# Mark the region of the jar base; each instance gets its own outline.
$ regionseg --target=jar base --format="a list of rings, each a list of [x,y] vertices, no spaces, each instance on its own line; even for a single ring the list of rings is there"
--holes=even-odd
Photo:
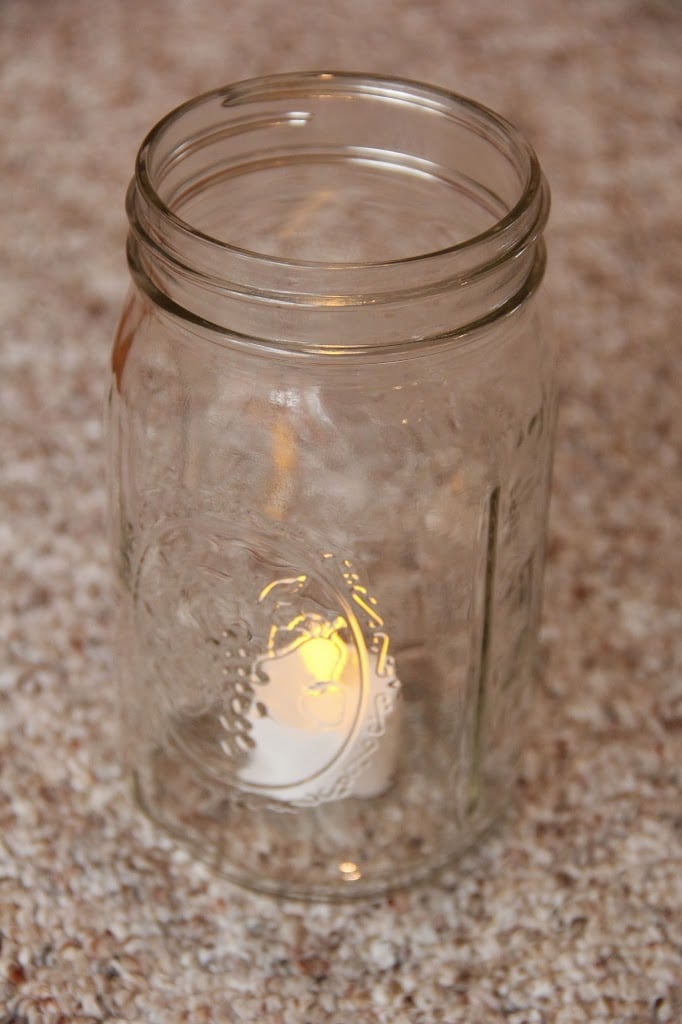
[[[150,764],[131,774],[133,800],[144,815],[218,875],[244,889],[274,897],[303,901],[344,903],[371,899],[426,882],[461,859],[500,825],[509,807],[509,801],[501,799],[483,815],[479,809],[461,826],[456,837],[450,837],[448,844],[420,851],[416,836],[410,836],[406,846],[413,845],[412,857],[403,850],[402,861],[391,863],[385,846],[370,865],[357,836],[369,829],[357,805],[362,803],[368,819],[377,815],[370,809],[377,801],[361,801],[351,798],[319,808],[278,810],[260,805],[243,794],[221,795],[217,803],[204,789],[204,798],[191,805],[174,803],[169,797],[169,788],[157,778]],[[329,827],[332,817],[336,828]]]

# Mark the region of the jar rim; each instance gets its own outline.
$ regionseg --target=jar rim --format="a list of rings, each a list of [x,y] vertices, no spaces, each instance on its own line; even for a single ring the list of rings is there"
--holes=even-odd
[[[549,190],[534,149],[511,123],[480,103],[444,89],[401,78],[344,71],[306,71],[245,80],[203,94],[176,107],[153,127],[141,145],[126,202],[129,222],[128,263],[138,286],[169,312],[237,342],[316,354],[402,350],[417,343],[441,344],[474,332],[524,305],[542,280],[545,262],[542,232],[549,212]],[[494,222],[445,248],[428,247],[390,259],[350,261],[303,259],[257,251],[211,235],[181,216],[182,206],[225,173],[245,174],[263,167],[291,166],[307,157],[327,159],[329,152],[360,162],[374,161],[438,180],[474,198]],[[327,149],[304,146],[244,148],[233,168],[208,150],[264,129],[314,125],[320,101],[333,100],[337,113],[350,99],[371,104],[386,102],[396,114],[409,113],[402,123],[406,135],[384,149],[360,131],[363,121],[347,105],[341,123],[343,135]],[[420,154],[422,125],[429,141],[442,138],[441,156],[432,157],[428,147]],[[452,139],[471,140],[468,167]],[[492,181],[479,178],[479,165],[491,168]],[[410,142],[409,125],[417,127],[414,143]]]
[[[478,101],[444,88],[405,78],[360,72],[314,70],[294,73],[283,73],[247,79],[203,93],[177,106],[153,126],[140,146],[136,159],[134,184],[145,201],[166,224],[181,235],[253,265],[307,271],[368,271],[404,267],[415,267],[466,254],[469,258],[478,251],[494,249],[496,256],[506,257],[519,241],[513,228],[532,213],[532,237],[523,231],[525,245],[540,235],[548,214],[547,186],[535,150],[519,130],[505,118]],[[163,199],[154,183],[154,172],[151,165],[155,150],[166,132],[189,114],[215,99],[221,99],[224,107],[260,99],[283,98],[285,93],[300,95],[323,95],[324,90],[395,99],[451,117],[458,110],[482,121],[501,136],[526,163],[525,183],[515,204],[501,217],[483,231],[444,247],[386,260],[330,261],[277,256],[239,245],[206,233],[178,215]],[[482,259],[475,259],[475,265],[490,265],[497,262],[481,253]]]

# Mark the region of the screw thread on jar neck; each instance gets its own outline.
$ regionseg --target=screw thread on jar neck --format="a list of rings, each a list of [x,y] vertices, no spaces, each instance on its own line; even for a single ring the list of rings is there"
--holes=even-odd
[[[127,203],[130,226],[128,257],[137,283],[169,312],[221,336],[226,343],[258,344],[288,351],[332,355],[382,353],[460,340],[523,305],[536,288],[544,270],[543,229],[549,209],[549,192],[534,152],[510,123],[466,98],[410,82],[344,73],[307,73],[252,80],[204,95],[173,111],[153,129],[141,147]]]

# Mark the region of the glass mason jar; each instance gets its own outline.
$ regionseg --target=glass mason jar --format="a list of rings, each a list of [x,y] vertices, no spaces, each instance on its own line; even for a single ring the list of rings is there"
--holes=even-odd
[[[553,359],[535,303],[546,260],[541,234],[548,212],[548,190],[533,150],[508,122],[468,99],[414,83],[353,74],[305,73],[243,82],[197,98],[172,112],[151,131],[140,151],[128,198],[128,255],[133,281],[113,348],[110,411],[111,506],[121,614],[118,647],[125,759],[146,812],[232,880],[260,890],[312,899],[370,895],[421,878],[468,847],[508,801],[524,736],[538,624],[554,413]]]

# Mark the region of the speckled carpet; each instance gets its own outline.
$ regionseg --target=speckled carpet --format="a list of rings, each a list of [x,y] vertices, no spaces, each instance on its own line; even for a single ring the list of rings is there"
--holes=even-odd
[[[0,650],[0,1020],[3,1024],[89,1022],[304,1024],[583,1024],[678,1024],[682,1019],[682,593],[681,352],[682,8],[672,0],[476,0],[292,2],[192,0],[2,0],[0,7],[0,390]],[[198,92],[256,73],[323,66],[396,73],[453,88],[497,108],[522,127],[536,145],[554,192],[548,286],[560,348],[562,389],[536,730],[525,759],[518,813],[480,852],[430,885],[363,907],[283,905],[237,891],[180,852],[135,812],[116,766],[116,698],[111,683],[110,594],[105,537],[101,423],[110,340],[125,286],[123,195],[140,138],[164,112]]]

